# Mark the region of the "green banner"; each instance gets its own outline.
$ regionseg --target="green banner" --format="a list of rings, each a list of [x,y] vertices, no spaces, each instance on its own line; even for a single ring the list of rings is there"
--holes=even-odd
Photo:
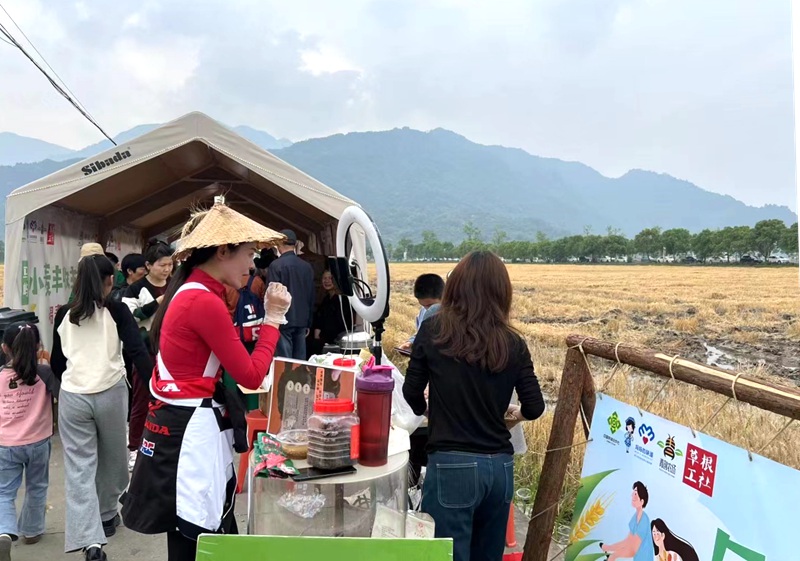
[[[452,539],[417,540],[405,539],[294,537],[229,535],[201,535],[198,541],[197,561],[349,561],[368,560],[391,561],[452,561]]]

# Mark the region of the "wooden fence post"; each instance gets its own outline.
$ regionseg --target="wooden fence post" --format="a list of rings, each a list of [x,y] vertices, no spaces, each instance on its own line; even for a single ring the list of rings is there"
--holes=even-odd
[[[566,475],[573,444],[576,420],[578,416],[586,378],[591,376],[583,356],[578,349],[570,348],[567,352],[550,436],[546,452],[524,547],[523,561],[547,561],[556,515],[561,493]]]
[[[596,403],[596,390],[593,377],[590,370],[587,367],[583,382],[581,401],[581,405],[586,423],[582,423],[586,439],[589,439],[589,432]]]

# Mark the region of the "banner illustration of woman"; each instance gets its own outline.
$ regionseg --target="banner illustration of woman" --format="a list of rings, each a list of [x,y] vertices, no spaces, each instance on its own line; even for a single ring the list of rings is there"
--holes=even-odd
[[[657,561],[699,561],[698,555],[692,545],[682,538],[673,533],[662,519],[658,518],[653,520],[651,524],[652,534],[652,538]]]

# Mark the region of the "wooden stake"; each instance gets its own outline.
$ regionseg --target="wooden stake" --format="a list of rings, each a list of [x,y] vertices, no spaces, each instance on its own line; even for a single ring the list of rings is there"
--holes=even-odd
[[[579,350],[571,348],[567,352],[552,428],[543,465],[524,547],[523,561],[547,561],[554,523],[571,453],[575,430],[575,423],[578,416],[586,378],[592,377]]]
[[[588,439],[596,402],[596,389],[594,383],[593,377],[587,366],[586,374],[584,377],[581,398],[581,405],[586,421],[586,425],[582,422],[585,438]]]
[[[742,375],[737,377],[737,373],[701,364],[686,359],[677,359],[673,364],[672,371],[676,379],[733,398],[733,385],[735,380],[735,397],[740,401],[800,421],[800,390],[789,386],[776,384]],[[669,367],[672,357],[649,349],[620,345],[618,351],[620,362],[670,379],[670,371]],[[586,354],[596,356],[616,362],[615,344],[579,335],[570,335],[567,339],[568,346],[573,347],[581,344]]]

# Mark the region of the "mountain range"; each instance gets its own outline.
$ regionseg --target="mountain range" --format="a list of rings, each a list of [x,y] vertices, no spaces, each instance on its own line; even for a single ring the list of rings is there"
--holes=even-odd
[[[554,236],[582,233],[587,227],[594,233],[605,233],[610,226],[631,237],[647,227],[686,228],[693,232],[736,225],[753,225],[763,219],[778,218],[791,225],[798,217],[786,206],[751,207],[729,196],[709,192],[687,181],[643,170],[633,170],[618,178],[608,178],[584,164],[536,156],[519,149],[477,144],[451,131],[438,129],[426,132],[405,128],[387,131],[350,133],[292,143],[248,127],[235,127],[240,134],[359,203],[371,214],[389,244],[405,236],[418,241],[423,230],[433,230],[440,239],[457,242],[464,238],[463,227],[469,220],[479,228],[487,242],[495,230],[505,231],[511,239],[534,239],[538,231]],[[35,159],[58,146],[19,141],[12,152],[5,153],[2,143],[9,133],[0,133],[0,153],[5,161],[13,157],[30,162],[0,167],[0,194],[3,198],[15,188],[105,149],[102,143],[65,155],[60,151],[41,162]],[[155,125],[141,125],[116,137],[122,142],[152,129]]]
[[[21,163],[32,163],[50,159],[56,161],[62,161],[75,158],[82,159],[95,155],[112,147],[112,143],[107,139],[78,150],[74,150],[33,138],[21,136],[8,132],[0,132],[0,166],[6,166]],[[279,139],[267,133],[244,125],[230,128],[240,135],[263,148],[269,150],[282,148],[292,145],[291,141],[283,138]],[[143,124],[123,132],[116,136],[114,140],[118,145],[156,129],[160,124]]]

